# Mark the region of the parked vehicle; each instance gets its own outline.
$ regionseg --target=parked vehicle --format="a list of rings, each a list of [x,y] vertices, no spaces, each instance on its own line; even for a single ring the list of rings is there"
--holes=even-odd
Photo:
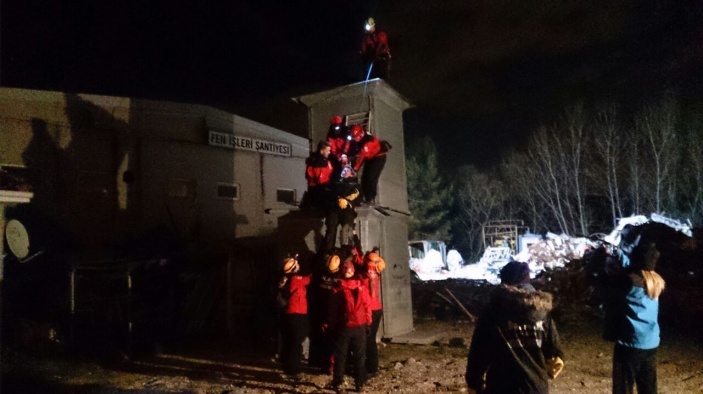
[[[409,266],[414,280],[443,280],[448,278],[450,272],[460,268],[463,264],[463,260],[458,252],[454,249],[447,251],[446,245],[443,241],[433,240],[417,240],[408,242],[409,257],[410,255]]]

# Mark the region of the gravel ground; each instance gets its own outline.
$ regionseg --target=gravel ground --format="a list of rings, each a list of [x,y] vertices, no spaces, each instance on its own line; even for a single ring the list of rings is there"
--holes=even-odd
[[[299,393],[333,393],[328,387],[330,377],[308,369],[303,375],[303,380],[297,385],[281,373],[278,365],[272,358],[245,345],[222,342],[211,342],[147,357],[105,365],[47,349],[31,352],[21,352],[5,347],[2,354],[2,393]],[[467,321],[446,322],[435,320],[422,320],[415,323],[416,330],[430,333],[443,332],[442,339],[428,345],[382,343],[380,347],[381,371],[366,384],[365,393],[396,393],[465,392],[464,374],[467,350],[474,324]],[[599,338],[599,321],[586,313],[561,314],[558,324],[566,357],[566,366],[563,372],[552,384],[552,393],[610,393],[611,345]],[[662,345],[659,352],[659,392],[675,394],[686,393],[703,393],[703,348],[700,336],[678,334],[675,330],[664,328]],[[352,386],[352,377],[347,377],[348,387]]]

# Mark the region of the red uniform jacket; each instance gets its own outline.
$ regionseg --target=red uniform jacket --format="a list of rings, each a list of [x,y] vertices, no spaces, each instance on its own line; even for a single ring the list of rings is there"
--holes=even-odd
[[[328,137],[328,141],[331,145],[331,154],[335,156],[339,160],[342,154],[347,154],[349,149],[350,141],[345,138]]]
[[[382,305],[380,288],[380,275],[375,268],[367,268],[363,274],[362,279],[363,277],[364,286],[369,290],[370,300],[370,309],[373,311],[382,310]]]
[[[328,184],[330,183],[333,171],[332,163],[329,160],[318,153],[317,153],[306,159],[306,171],[305,175],[309,187],[313,187]]]
[[[289,283],[287,284],[289,287],[289,302],[285,312],[288,314],[308,314],[307,291],[307,287],[310,283],[311,279],[310,275],[305,276],[299,275],[292,275],[289,279]]]
[[[349,133],[347,127],[343,125],[331,125],[327,135],[327,140],[331,145],[331,154],[335,156],[339,160],[342,154],[347,154],[349,150],[350,144]],[[336,126],[340,129],[335,129]]]
[[[358,279],[341,279],[339,284],[335,289],[333,294],[329,312],[329,324],[332,329],[336,330],[340,330],[344,328],[351,328],[370,325],[372,322],[372,315],[370,307],[369,292]]]
[[[379,140],[376,136],[372,135],[367,135],[361,142],[361,147],[360,151],[359,156],[354,165],[354,170],[358,172],[365,160],[373,158],[377,156],[385,155],[387,153],[381,151],[381,144]]]
[[[370,32],[366,34],[362,43],[361,51],[363,60],[366,62],[371,62],[381,58],[390,58],[390,52],[387,32],[380,30],[372,33]]]

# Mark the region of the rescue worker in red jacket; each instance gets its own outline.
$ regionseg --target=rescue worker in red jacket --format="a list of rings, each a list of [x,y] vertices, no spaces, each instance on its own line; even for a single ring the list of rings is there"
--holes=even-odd
[[[353,166],[354,170],[358,172],[362,166],[364,167],[361,179],[361,185],[363,202],[370,205],[374,205],[378,190],[378,182],[381,174],[385,166],[387,149],[376,136],[367,133],[361,125],[354,125],[351,129],[352,138],[355,143],[358,154]]]
[[[333,203],[333,195],[331,187],[333,172],[333,166],[329,158],[331,151],[331,144],[327,141],[319,141],[317,151],[312,154],[306,161],[306,167],[305,176],[307,181],[308,189],[303,198],[301,204],[301,208],[320,208],[327,209]]]
[[[355,269],[352,259],[347,259],[343,264],[343,277],[335,288],[330,301],[329,318],[325,329],[330,331],[333,339],[334,367],[332,385],[336,391],[343,391],[346,362],[350,349],[355,374],[354,378],[356,390],[361,392],[367,379],[367,374],[365,365],[366,351],[366,338],[368,329],[372,322],[372,317],[368,290],[363,285],[361,281],[355,277]]]
[[[378,371],[379,360],[378,357],[378,349],[376,341],[378,331],[383,313],[383,309],[381,295],[381,273],[385,268],[386,264],[384,259],[378,253],[378,248],[375,248],[371,251],[366,253],[363,258],[363,264],[360,276],[365,287],[368,289],[370,298],[370,307],[372,314],[372,323],[367,337],[366,352],[366,370],[370,376],[374,376]]]
[[[366,32],[362,42],[361,51],[362,59],[365,69],[367,79],[380,78],[388,80],[391,65],[391,56],[388,39],[388,35],[385,31],[376,29],[374,18],[368,18],[365,28]]]
[[[331,152],[329,158],[332,162],[334,169],[334,177],[337,178],[341,172],[342,168],[341,162],[342,156],[347,154],[349,149],[351,138],[349,134],[349,130],[347,126],[343,124],[342,116],[336,115],[330,119],[330,125],[327,136],[327,142],[329,142],[331,146]]]
[[[283,264],[283,275],[279,283],[279,297],[287,301],[284,311],[282,332],[283,336],[283,342],[281,358],[284,373],[289,374],[294,381],[299,381],[300,377],[302,357],[302,345],[309,332],[307,289],[312,277],[308,274],[302,275],[300,264],[297,257],[286,257]]]

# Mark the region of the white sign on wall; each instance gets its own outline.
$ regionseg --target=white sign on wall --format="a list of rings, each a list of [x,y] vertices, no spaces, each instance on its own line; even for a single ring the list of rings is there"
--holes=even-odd
[[[225,133],[209,130],[208,145],[240,150],[243,150],[267,154],[290,157],[292,154],[292,148],[291,144],[271,141],[267,141],[249,137],[239,136],[232,134]]]

